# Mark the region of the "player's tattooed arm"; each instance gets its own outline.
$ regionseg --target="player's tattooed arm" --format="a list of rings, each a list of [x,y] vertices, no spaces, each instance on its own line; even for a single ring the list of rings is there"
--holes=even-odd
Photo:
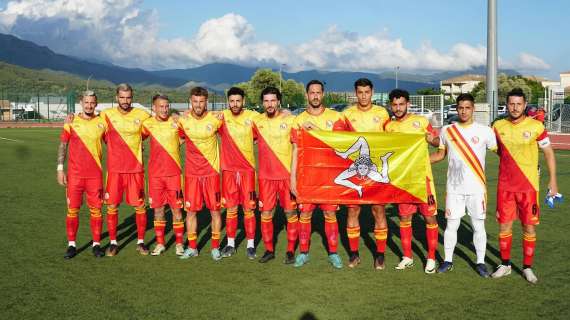
[[[61,142],[58,148],[57,165],[57,180],[60,185],[65,186],[67,185],[67,180],[66,175],[64,169],[64,165],[66,156],[67,148],[67,143],[65,142]]]

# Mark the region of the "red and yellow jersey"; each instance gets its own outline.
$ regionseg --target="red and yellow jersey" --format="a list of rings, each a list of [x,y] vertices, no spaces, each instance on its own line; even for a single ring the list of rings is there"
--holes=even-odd
[[[258,170],[259,179],[280,180],[290,178],[291,159],[292,155],[291,130],[294,124],[294,116],[282,114],[274,118],[269,118],[265,113],[258,116],[254,121],[254,129],[257,136],[258,152],[259,165]]]
[[[428,119],[422,116],[414,114],[409,114],[402,120],[397,119],[389,122],[385,125],[385,131],[388,132],[411,133],[429,133],[435,137],[437,137],[437,133],[430,124]]]
[[[143,138],[150,137],[150,156],[148,166],[149,177],[163,177],[180,175],[181,174],[179,130],[177,123],[171,118],[165,121],[152,117],[143,122],[142,132]]]
[[[244,110],[239,115],[235,116],[227,109],[222,112],[223,116],[223,123],[220,128],[221,146],[221,166],[222,170],[235,171],[252,171],[255,169],[254,144],[254,138],[253,125],[254,119],[260,114],[251,110]]]
[[[102,117],[98,116],[88,120],[84,119],[79,116],[75,116],[72,122],[64,125],[60,138],[62,142],[68,143],[68,175],[81,178],[100,178],[102,175],[102,140],[105,134],[107,128],[105,122]]]
[[[328,131],[343,131],[347,129],[343,116],[339,113],[333,110],[324,107],[324,111],[318,115],[313,115],[305,111],[298,115],[295,119],[293,124],[293,128],[291,132],[291,139],[295,144],[300,133],[298,129],[301,129],[305,123],[309,122],[316,126],[319,130]]]
[[[119,111],[119,107],[115,108],[107,109],[101,112],[101,116],[106,122],[108,129],[106,136],[107,150],[107,171],[115,173],[133,173],[144,172],[142,153],[142,122],[151,116],[145,111],[138,108],[133,108],[128,113],[124,114]]]
[[[218,145],[217,132],[223,122],[210,112],[207,112],[203,118],[198,119],[190,115],[184,117],[180,117],[178,121],[179,125],[179,135],[185,139],[186,148],[185,163],[185,176],[211,176],[218,175],[220,170],[220,155]]]
[[[390,117],[387,111],[382,107],[376,105],[372,105],[371,109],[364,111],[360,110],[357,105],[353,105],[344,110],[342,114],[344,117],[348,130],[358,132],[384,132],[384,126],[390,121]]]
[[[507,119],[498,120],[493,125],[498,145],[498,154],[500,158],[499,173],[498,191],[522,192],[529,191],[534,191],[538,192],[539,188],[538,165],[538,147],[544,148],[550,146],[550,141],[546,130],[543,124],[539,121],[527,117],[518,123],[514,123]]]

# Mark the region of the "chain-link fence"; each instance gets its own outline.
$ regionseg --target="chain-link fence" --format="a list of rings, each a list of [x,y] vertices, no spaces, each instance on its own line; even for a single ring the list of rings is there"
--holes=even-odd
[[[564,104],[564,100],[552,99],[546,101],[545,127],[551,132],[564,133],[570,133],[570,104]]]
[[[0,95],[0,121],[59,121],[65,117],[65,115],[75,110],[75,95],[72,93],[66,96],[46,95],[35,94],[37,95],[23,94],[4,94]]]

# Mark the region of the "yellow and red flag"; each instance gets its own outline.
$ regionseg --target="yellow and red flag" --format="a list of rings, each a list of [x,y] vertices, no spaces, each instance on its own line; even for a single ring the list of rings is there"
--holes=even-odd
[[[423,133],[333,132],[312,130],[308,131],[302,130],[298,144],[297,181],[298,203],[363,204],[394,203],[427,203],[426,177],[432,180],[429,162],[428,146]]]

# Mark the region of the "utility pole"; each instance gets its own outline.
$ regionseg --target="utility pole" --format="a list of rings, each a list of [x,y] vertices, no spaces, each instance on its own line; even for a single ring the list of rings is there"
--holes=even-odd
[[[487,102],[490,108],[491,113],[490,122],[498,115],[498,97],[497,74],[497,60],[498,62],[497,53],[497,0],[488,0],[487,32],[487,63],[486,86],[486,90]]]
[[[398,66],[396,67],[395,76],[395,87],[397,90],[398,86],[398,75],[400,66]]]

